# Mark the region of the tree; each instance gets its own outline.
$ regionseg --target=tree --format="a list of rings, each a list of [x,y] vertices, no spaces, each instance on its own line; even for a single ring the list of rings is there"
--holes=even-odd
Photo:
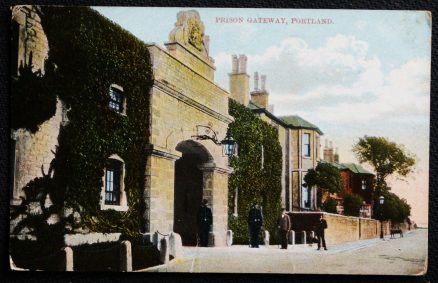
[[[410,206],[405,199],[400,199],[397,195],[393,193],[387,192],[384,196],[385,198],[383,206],[377,210],[378,216],[381,220],[390,220],[394,223],[401,223],[406,220],[407,220],[410,215],[411,210]]]
[[[343,202],[344,210],[344,214],[348,216],[356,216],[356,217],[360,216],[360,209],[362,205],[363,200],[361,196],[353,194],[354,195],[349,195],[345,197],[344,198]]]
[[[303,186],[311,188],[317,185],[318,191],[318,205],[320,205],[323,193],[325,192],[332,193],[339,193],[342,188],[342,183],[340,173],[338,169],[334,166],[329,163],[325,162],[319,162],[315,169],[310,169],[304,177],[305,184]]]
[[[358,143],[353,146],[353,151],[356,155],[360,163],[367,163],[374,167],[376,174],[376,197],[383,194],[391,189],[387,186],[386,179],[387,177],[394,174],[400,177],[405,177],[410,173],[411,173],[415,164],[415,156],[407,151],[403,146],[390,141],[383,137],[375,137],[365,136],[359,139]]]

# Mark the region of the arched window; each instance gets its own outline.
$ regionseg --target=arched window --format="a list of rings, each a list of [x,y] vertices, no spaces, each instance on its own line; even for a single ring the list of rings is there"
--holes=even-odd
[[[112,155],[107,160],[105,166],[103,180],[103,185],[101,199],[101,209],[112,209],[120,211],[125,211],[128,209],[125,189],[124,182],[125,170],[124,161],[120,157],[116,155]]]

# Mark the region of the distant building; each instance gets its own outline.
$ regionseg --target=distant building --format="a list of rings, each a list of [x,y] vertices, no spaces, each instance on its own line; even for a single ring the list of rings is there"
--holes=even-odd
[[[329,147],[326,142],[324,149],[324,161],[329,163],[339,169],[343,186],[341,192],[331,196],[338,201],[338,205],[337,209],[339,214],[343,214],[343,206],[342,204],[344,197],[355,194],[361,196],[363,199],[363,204],[361,210],[361,217],[370,218],[372,217],[373,196],[373,190],[375,182],[375,175],[364,168],[360,165],[352,163],[339,163],[339,155],[337,154],[337,150],[333,151],[332,142]]]
[[[324,134],[318,127],[296,115],[286,116],[280,117],[273,114],[273,106],[269,104],[269,93],[266,88],[266,75],[259,76],[258,71],[254,75],[254,90],[250,92],[249,80],[249,76],[246,69],[247,59],[246,55],[232,55],[232,71],[229,75],[230,81],[230,97],[235,100],[248,107],[263,120],[278,129],[279,141],[282,148],[283,161],[282,168],[282,196],[281,203],[288,211],[312,210],[317,208],[316,188],[309,189],[303,186],[304,181],[304,177],[309,169],[315,168],[320,158],[320,136]]]

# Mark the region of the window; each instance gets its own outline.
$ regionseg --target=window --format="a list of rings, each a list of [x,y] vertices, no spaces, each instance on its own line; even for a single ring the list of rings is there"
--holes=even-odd
[[[110,109],[123,114],[125,113],[125,98],[122,90],[111,85],[109,93],[110,98],[109,105]]]
[[[103,179],[103,184],[101,200],[101,209],[112,209],[120,211],[125,211],[128,209],[127,204],[126,193],[124,189],[124,184],[125,168],[124,163],[122,159],[116,155],[112,155],[106,162]]]
[[[123,163],[119,161],[114,159],[108,159],[105,171],[105,204],[110,205],[120,205],[120,197],[121,177]]]
[[[310,134],[308,133],[304,133],[302,139],[302,155],[305,157],[310,157]]]
[[[366,180],[362,180],[361,185],[362,190],[366,190]]]
[[[310,188],[302,186],[305,184],[304,177],[307,172],[302,172],[301,184],[302,194],[301,196],[302,202],[301,201],[303,209],[304,208],[310,208]]]

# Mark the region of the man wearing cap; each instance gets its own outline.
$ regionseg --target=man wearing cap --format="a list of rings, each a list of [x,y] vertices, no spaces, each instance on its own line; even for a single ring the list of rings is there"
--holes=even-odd
[[[248,222],[250,233],[250,244],[252,248],[259,248],[259,237],[262,225],[263,225],[263,218],[262,213],[258,204],[254,204],[253,208],[249,211],[248,218],[247,222]]]

